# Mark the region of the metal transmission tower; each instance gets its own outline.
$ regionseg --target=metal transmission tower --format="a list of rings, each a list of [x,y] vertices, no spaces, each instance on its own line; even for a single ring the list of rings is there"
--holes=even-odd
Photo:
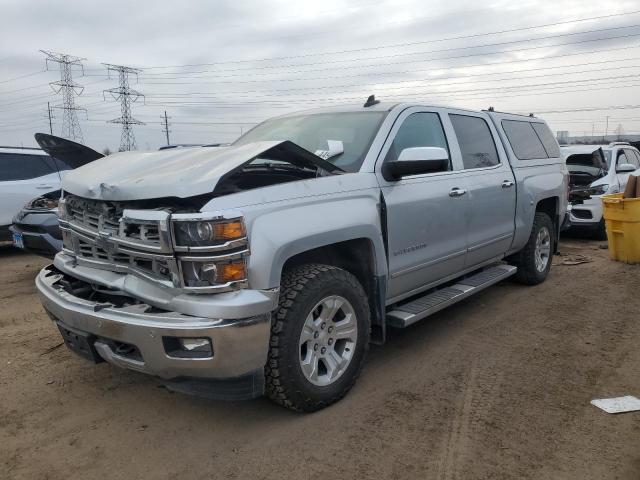
[[[136,150],[136,142],[133,130],[132,125],[144,125],[144,123],[132,117],[131,110],[131,103],[136,102],[139,97],[144,97],[144,95],[129,87],[129,74],[135,74],[137,76],[141,70],[125,66],[109,64],[104,64],[109,72],[113,71],[118,72],[119,80],[119,87],[104,90],[104,93],[110,93],[116,101],[120,101],[121,105],[121,117],[113,120],[108,121],[108,123],[117,123],[122,124],[120,151]]]
[[[168,121],[169,117],[167,115],[166,109],[164,112],[164,116],[159,117],[163,119],[162,126],[162,132],[166,134],[166,139],[167,145],[170,145],[170,141],[169,134],[171,130],[169,128],[170,124]]]
[[[42,50],[40,51],[47,56],[46,61],[47,70],[49,67],[49,62],[59,63],[60,80],[50,84],[54,92],[62,94],[63,104],[53,108],[59,108],[64,110],[63,115],[61,136],[83,144],[83,137],[77,115],[78,110],[86,111],[86,109],[79,107],[75,105],[75,97],[82,94],[84,87],[74,82],[72,74],[73,66],[79,66],[84,75],[82,63],[84,58]]]

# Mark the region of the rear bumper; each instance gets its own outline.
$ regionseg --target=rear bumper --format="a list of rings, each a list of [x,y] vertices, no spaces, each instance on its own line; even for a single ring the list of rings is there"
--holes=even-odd
[[[251,394],[241,398],[262,394],[261,372],[266,362],[270,333],[270,314],[264,314],[242,319],[220,319],[192,316],[174,312],[155,309],[146,304],[139,304],[121,307],[89,300],[71,294],[59,284],[66,276],[54,267],[50,266],[42,270],[35,281],[42,304],[53,320],[65,326],[88,335],[89,340],[101,358],[114,365],[171,380],[174,385],[191,385],[192,388],[174,388],[181,391],[194,390],[193,385],[202,380],[227,380],[232,384],[237,384],[244,393],[251,389]],[[165,339],[174,337],[187,338],[210,338],[214,354],[208,358],[178,358],[168,354]],[[136,347],[136,355],[120,354],[113,346],[116,341]]]

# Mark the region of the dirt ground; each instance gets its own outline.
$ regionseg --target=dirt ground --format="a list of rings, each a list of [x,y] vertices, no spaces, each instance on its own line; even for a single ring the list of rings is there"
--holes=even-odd
[[[238,403],[215,402],[167,392],[155,379],[104,364],[92,366],[58,345],[62,339],[37,302],[33,279],[46,260],[0,247],[0,478],[15,479],[137,478],[172,479],[321,479],[332,478],[437,479],[640,479],[640,412],[609,416],[589,404],[590,399],[630,394],[640,396],[640,267],[611,262],[599,243],[573,239],[563,242],[548,282],[534,288],[505,282],[404,331],[393,330],[385,347],[373,347],[358,385],[342,402],[315,414],[294,414],[263,399]]]

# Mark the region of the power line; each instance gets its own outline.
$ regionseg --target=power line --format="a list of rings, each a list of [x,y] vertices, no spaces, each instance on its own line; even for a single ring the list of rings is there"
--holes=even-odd
[[[63,115],[61,136],[82,143],[83,141],[83,136],[77,116],[77,110],[87,111],[84,108],[75,106],[75,97],[82,94],[84,87],[73,81],[72,67],[77,66],[82,69],[82,62],[84,58],[42,50],[39,50],[47,56],[46,61],[47,70],[49,62],[58,63],[60,71],[60,80],[50,84],[55,93],[61,93],[63,101],[62,105],[53,107],[63,109]]]
[[[524,52],[546,48],[561,47],[608,40],[616,40],[640,36],[640,32],[632,34],[599,38],[529,47],[506,50],[502,50],[445,57],[401,61],[362,65],[333,66],[330,70],[339,70],[387,67],[393,65],[439,62],[447,60],[454,60],[473,57],[493,55],[500,55]],[[327,72],[326,68],[303,70],[284,71],[281,69],[303,66],[321,65],[321,63],[259,67],[254,68],[258,70],[276,69],[272,72],[252,71],[250,76],[297,73],[306,75],[316,72]],[[619,50],[637,49],[640,45],[624,46],[606,49],[553,56],[547,56],[508,61],[495,62],[484,64],[489,65],[509,63],[527,62],[547,59]],[[241,76],[246,76],[249,69],[220,70],[224,72],[241,72],[228,75],[215,75],[219,78],[227,78]],[[172,85],[185,84],[197,84],[201,82],[158,82],[154,84]],[[464,68],[462,66],[449,68]]]
[[[332,55],[348,53],[357,53],[366,51],[419,45],[482,37],[530,30],[565,25],[569,24],[615,17],[632,15],[640,13],[640,9],[628,12],[598,16],[537,25],[504,30],[443,38],[412,42],[408,42],[351,49],[286,56],[255,59],[226,61],[210,63],[190,64],[163,66],[153,66],[139,67],[143,70],[171,68],[178,68],[200,66],[211,66],[244,63],[262,61],[267,61],[286,60],[298,58],[306,58],[316,56]],[[629,28],[627,27],[616,27],[619,28]]]
[[[14,77],[9,79],[1,80],[0,83],[8,83],[17,80],[29,77],[43,73],[47,71],[48,70],[42,70],[40,71],[35,72],[28,74],[23,75],[16,77]]]
[[[134,68],[120,65],[104,64],[107,68],[107,72],[114,71],[118,73],[119,81],[119,87],[104,90],[104,93],[110,93],[116,101],[120,101],[121,105],[121,117],[109,121],[108,123],[118,123],[122,125],[120,151],[126,151],[137,149],[135,137],[132,126],[135,125],[142,125],[144,123],[132,117],[131,110],[131,103],[135,102],[140,97],[144,97],[144,95],[129,87],[129,74],[138,74],[139,70]]]

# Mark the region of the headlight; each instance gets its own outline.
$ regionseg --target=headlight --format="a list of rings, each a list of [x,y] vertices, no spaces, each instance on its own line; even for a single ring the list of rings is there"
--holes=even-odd
[[[609,188],[609,184],[601,184],[603,185],[593,186],[587,189],[587,193],[590,195],[602,195],[606,194]]]
[[[184,283],[186,287],[208,287],[239,283],[247,280],[246,262],[244,258],[228,261],[219,261],[215,259],[197,259],[190,257],[181,261],[181,266]]]
[[[235,240],[240,240],[246,236],[244,224],[241,219],[235,219],[231,220],[209,220],[187,221],[174,221],[174,227],[175,245],[179,247],[206,247],[220,245]]]
[[[181,286],[194,292],[207,293],[230,290],[247,287],[247,258],[249,254],[248,240],[243,217],[240,212],[225,215],[218,212],[188,213],[171,214],[173,244],[180,273]]]

